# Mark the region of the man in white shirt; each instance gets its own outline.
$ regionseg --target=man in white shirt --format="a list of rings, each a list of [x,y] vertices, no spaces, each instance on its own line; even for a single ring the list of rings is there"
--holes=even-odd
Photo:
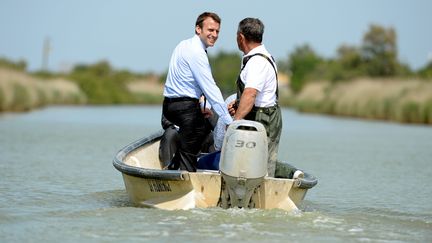
[[[272,57],[263,44],[262,41],[264,30],[264,25],[259,19],[253,18],[245,18],[239,23],[237,35],[237,43],[240,50],[244,53],[241,70],[237,82],[237,100],[229,105],[229,111],[234,116],[234,120],[244,119],[257,121],[263,124],[266,129],[268,140],[269,157],[268,164],[268,176],[274,176],[279,142],[282,128],[282,122],[281,111],[278,105],[278,93],[277,70],[276,64]]]
[[[195,35],[191,38],[180,42],[173,51],[165,84],[164,90],[163,115],[170,121],[179,127],[179,135],[180,139],[177,151],[167,169],[175,169],[187,170],[192,172],[196,171],[197,155],[208,132],[205,126],[205,120],[210,114],[208,109],[201,110],[199,102],[200,95],[204,95],[214,110],[225,125],[229,125],[233,121],[224,102],[223,97],[213,78],[209,62],[206,51],[207,47],[212,47],[218,38],[221,20],[218,15],[214,13],[205,12],[198,16],[195,26]]]

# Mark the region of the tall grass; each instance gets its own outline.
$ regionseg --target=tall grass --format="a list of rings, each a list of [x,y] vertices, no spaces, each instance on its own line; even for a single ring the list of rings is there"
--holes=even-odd
[[[163,85],[160,84],[157,79],[143,79],[141,80],[134,80],[128,83],[126,87],[129,92],[134,96],[137,103],[150,104],[162,104],[163,100]]]
[[[63,79],[43,80],[35,78],[20,71],[4,68],[0,68],[0,111],[24,111],[52,104],[82,104],[86,102],[86,97],[81,91],[75,83]]]
[[[325,113],[335,115],[358,117],[372,119],[389,120],[406,123],[415,123],[432,124],[432,82],[416,80],[394,80],[359,79],[349,82],[332,83],[325,81],[308,83],[300,93],[289,100],[289,104],[301,111],[310,112]]]

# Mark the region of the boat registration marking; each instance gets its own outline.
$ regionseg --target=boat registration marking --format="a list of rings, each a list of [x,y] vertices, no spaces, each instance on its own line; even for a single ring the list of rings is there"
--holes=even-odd
[[[165,181],[157,180],[148,180],[149,187],[151,192],[170,192],[172,191],[169,183]]]

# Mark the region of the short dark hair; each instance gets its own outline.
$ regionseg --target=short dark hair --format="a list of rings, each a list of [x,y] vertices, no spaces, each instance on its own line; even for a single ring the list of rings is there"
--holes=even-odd
[[[210,17],[211,18],[219,24],[221,24],[221,20],[219,16],[215,13],[209,12],[205,12],[201,14],[197,17],[196,24],[195,26],[199,26],[201,29],[203,26],[203,22],[206,18]]]
[[[246,18],[241,21],[240,22],[238,28],[238,32],[244,35],[247,41],[252,41],[257,43],[261,43],[263,38],[264,30],[264,25],[260,19],[256,18]]]

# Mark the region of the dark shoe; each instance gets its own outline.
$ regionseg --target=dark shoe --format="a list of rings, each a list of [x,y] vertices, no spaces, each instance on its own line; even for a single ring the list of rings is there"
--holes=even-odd
[[[175,161],[171,161],[168,165],[163,168],[163,170],[178,170],[179,168],[179,164],[174,162]]]

